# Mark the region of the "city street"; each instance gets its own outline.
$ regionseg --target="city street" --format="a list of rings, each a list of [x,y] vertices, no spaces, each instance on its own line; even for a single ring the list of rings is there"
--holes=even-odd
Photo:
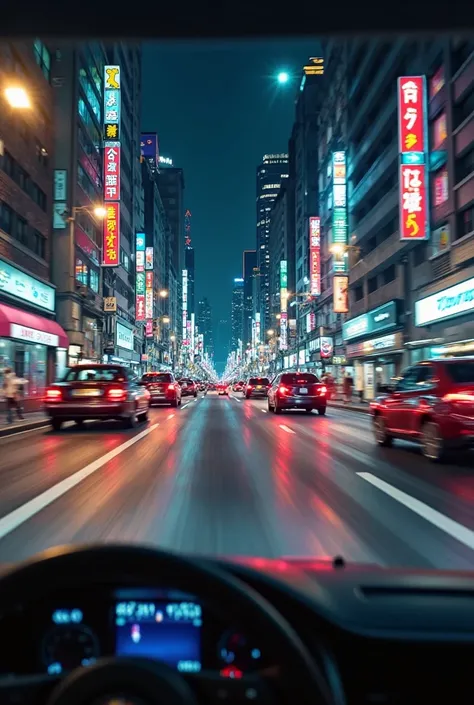
[[[211,393],[194,400],[183,399],[182,409],[152,408],[149,422],[129,431],[115,424],[86,424],[82,430],[70,423],[60,434],[42,428],[0,440],[0,561],[18,560],[53,545],[95,541],[141,541],[171,549],[200,553],[263,556],[342,556],[349,561],[375,562],[384,565],[474,569],[474,476],[472,456],[456,465],[434,466],[423,459],[417,447],[399,442],[391,449],[380,449],[374,444],[368,415],[329,407],[325,417],[290,412],[279,416],[268,413],[266,401],[245,401],[240,394],[226,397]]]

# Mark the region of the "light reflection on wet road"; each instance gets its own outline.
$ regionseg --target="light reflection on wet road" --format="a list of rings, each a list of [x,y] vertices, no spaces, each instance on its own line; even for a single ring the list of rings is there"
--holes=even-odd
[[[91,424],[57,433],[43,430],[1,441],[0,464],[0,524],[4,536],[0,541],[0,561],[18,560],[52,545],[93,541],[138,541],[194,553],[263,556],[343,556],[348,560],[380,563],[386,565],[474,569],[474,476],[472,456],[456,465],[434,466],[423,459],[415,446],[398,442],[393,449],[379,449],[374,443],[368,416],[359,413],[330,408],[326,417],[293,413],[277,416],[266,413],[265,401],[242,401],[210,394],[178,410],[152,409],[149,425],[128,432],[113,424]],[[97,461],[114,449],[119,453],[103,464]],[[88,476],[79,481],[76,473],[88,467]],[[67,479],[76,477],[77,484],[69,488]],[[135,438],[132,446],[120,448],[125,442]],[[436,511],[452,522],[442,523]],[[410,500],[400,501],[400,491]]]

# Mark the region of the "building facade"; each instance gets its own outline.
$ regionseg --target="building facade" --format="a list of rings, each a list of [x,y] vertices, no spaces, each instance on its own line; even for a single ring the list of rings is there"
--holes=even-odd
[[[254,280],[259,281],[258,276],[257,250],[245,250],[243,253],[243,263],[242,274],[244,281],[244,310],[243,314],[244,318],[243,325],[243,348],[245,351],[252,342],[252,320],[255,319],[256,307],[256,301],[254,298]]]
[[[270,270],[269,236],[270,232],[270,213],[283,181],[288,178],[288,153],[270,154],[264,155],[262,162],[257,168],[256,179],[256,217],[257,221],[256,234],[257,263],[259,270],[260,281],[258,289],[259,295],[257,306],[261,319],[262,326],[266,329],[270,324],[270,284],[269,280]]]
[[[57,311],[57,292],[51,281],[51,260],[53,253],[51,226],[53,210],[54,128],[54,96],[51,84],[51,48],[38,39],[24,42],[2,42],[0,46],[0,81],[4,88],[0,97],[0,369],[13,368],[17,375],[28,380],[23,389],[26,407],[33,408],[40,404],[46,385],[54,379],[57,371],[63,369],[68,341],[66,333],[55,320]]]
[[[214,342],[212,316],[212,308],[206,296],[198,302],[197,323],[198,332],[204,336],[204,353],[210,358],[212,358],[214,353]]]
[[[244,278],[234,278],[232,293],[231,324],[231,351],[242,354],[242,345],[244,321]]]

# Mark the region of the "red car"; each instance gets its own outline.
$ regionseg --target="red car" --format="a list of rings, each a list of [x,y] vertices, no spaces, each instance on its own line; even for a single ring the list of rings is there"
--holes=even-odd
[[[284,410],[295,409],[304,409],[307,413],[311,413],[313,409],[316,409],[320,415],[325,415],[327,406],[327,386],[319,380],[317,376],[311,373],[297,373],[281,372],[273,381],[268,392],[268,410],[278,414]]]
[[[421,444],[423,455],[433,461],[442,461],[450,449],[464,449],[474,447],[474,358],[453,358],[449,359],[423,361],[405,370],[395,385],[389,387],[371,403],[371,411],[376,442],[382,446],[391,446],[394,439],[410,440]]]
[[[183,378],[178,381],[181,389],[182,396],[192,396],[196,399],[198,390],[195,381],[189,378]]]
[[[150,393],[139,384],[138,380],[128,368],[117,365],[90,364],[74,366],[68,370],[63,380],[52,385],[45,392],[44,407],[51,420],[51,424],[54,430],[59,430],[64,422],[72,420],[81,425],[84,420],[106,420],[113,419],[122,420],[128,428],[136,426],[138,419],[145,420],[149,417]]]
[[[219,383],[217,386],[217,389],[218,395],[229,395],[229,388],[228,384],[223,383]]]
[[[175,379],[173,374],[160,372],[150,372],[143,375],[140,384],[146,387],[150,394],[150,405],[159,404],[163,404],[170,405],[175,408],[181,405],[181,387]]]

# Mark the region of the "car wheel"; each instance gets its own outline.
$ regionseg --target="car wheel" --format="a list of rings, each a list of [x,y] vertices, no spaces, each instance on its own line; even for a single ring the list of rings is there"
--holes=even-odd
[[[268,410],[269,412],[273,410],[272,409],[269,398],[267,396],[267,404]]]
[[[51,425],[53,430],[56,431],[60,431],[62,427],[63,422],[59,419],[51,419]]]
[[[428,420],[423,423],[421,430],[421,446],[423,455],[433,462],[440,462],[444,459],[445,453],[445,444],[438,424],[434,421]]]
[[[77,419],[76,418],[75,423],[78,427],[83,427],[84,421],[83,419]]]
[[[384,447],[389,447],[393,444],[393,439],[390,435],[387,430],[385,421],[383,417],[379,414],[374,417],[373,423],[373,427],[376,441],[379,446]]]
[[[172,408],[176,408],[178,407],[178,403],[179,403],[177,399],[176,399],[171,402],[171,406]]]
[[[279,407],[278,406],[276,400],[274,403],[273,410],[275,414],[280,414],[282,413],[282,409]]]
[[[194,398],[197,398],[197,393],[194,393]]]
[[[326,407],[322,407],[318,409],[318,414],[321,415],[325,415],[326,413]]]
[[[311,414],[313,410],[312,408],[306,408],[305,410],[306,414]],[[319,413],[321,413],[321,410],[318,410]]]
[[[126,428],[136,428],[136,427],[138,423],[136,411],[132,415],[125,419],[125,420],[124,424]]]
[[[139,417],[140,421],[144,422],[148,421],[149,415],[149,409],[147,409],[139,415]]]

